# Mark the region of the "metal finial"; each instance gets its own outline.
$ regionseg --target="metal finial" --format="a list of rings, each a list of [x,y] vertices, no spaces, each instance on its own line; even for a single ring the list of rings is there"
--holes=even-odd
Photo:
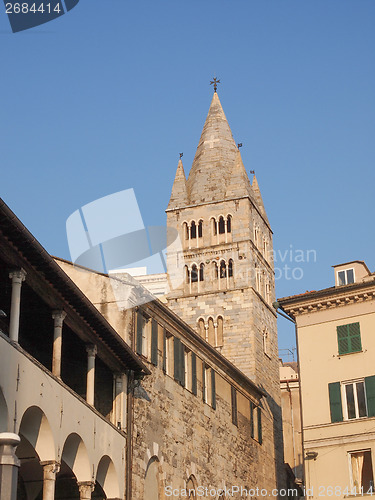
[[[217,84],[220,83],[220,79],[218,79],[215,77],[214,76],[213,81],[210,82],[210,85],[212,85],[213,83],[214,87],[214,91],[216,94],[217,90]]]
[[[254,174],[255,176],[255,170],[250,170],[250,174]]]
[[[180,160],[183,156],[183,152],[179,153],[179,155]]]
[[[237,146],[239,150],[243,145],[242,143],[238,143]]]

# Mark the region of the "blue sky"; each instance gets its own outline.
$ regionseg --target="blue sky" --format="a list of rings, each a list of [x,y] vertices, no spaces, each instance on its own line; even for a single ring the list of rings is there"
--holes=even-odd
[[[333,285],[331,265],[356,259],[365,260],[371,270],[375,271],[373,207],[375,144],[375,67],[375,2],[371,0],[208,0],[172,1],[83,0],[66,15],[43,26],[13,35],[6,14],[0,13],[1,77],[2,100],[0,116],[1,148],[1,196],[50,253],[69,259],[65,227],[66,218],[82,205],[123,189],[134,188],[146,225],[163,225],[179,153],[183,152],[185,171],[189,171],[212,96],[210,80],[215,73],[222,81],[218,92],[236,142],[243,142],[242,154],[246,170],[255,170],[273,230],[275,251],[316,250],[316,262],[290,264],[302,268],[302,279],[286,279],[285,273],[277,282],[278,297]],[[290,348],[295,341],[292,327],[284,319],[279,326],[279,348]]]

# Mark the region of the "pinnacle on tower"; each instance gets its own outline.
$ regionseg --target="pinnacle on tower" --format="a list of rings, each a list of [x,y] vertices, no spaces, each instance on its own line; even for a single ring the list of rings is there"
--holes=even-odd
[[[175,178],[172,189],[171,197],[168,205],[168,209],[179,208],[177,207],[183,206],[188,204],[188,197],[186,183],[186,179],[182,161],[181,157],[180,157],[177,168]]]

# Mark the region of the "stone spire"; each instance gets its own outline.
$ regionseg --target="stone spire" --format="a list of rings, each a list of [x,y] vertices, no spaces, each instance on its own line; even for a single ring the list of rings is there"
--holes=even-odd
[[[230,183],[233,168],[237,161],[238,155],[238,150],[222,107],[217,93],[215,91],[203,129],[190,173],[187,182],[187,188],[190,204],[197,204],[210,201],[223,200],[227,189]]]
[[[257,180],[255,175],[254,173],[253,181],[251,187],[252,187],[252,191],[254,194],[255,199],[256,203],[257,206],[264,219],[268,225],[269,227],[269,223],[265,209],[261,194]]]
[[[186,179],[182,161],[180,157],[178,164],[174,182],[173,184],[171,196],[168,206],[168,209],[178,208],[182,206],[186,206],[188,203],[188,196],[186,184]]]

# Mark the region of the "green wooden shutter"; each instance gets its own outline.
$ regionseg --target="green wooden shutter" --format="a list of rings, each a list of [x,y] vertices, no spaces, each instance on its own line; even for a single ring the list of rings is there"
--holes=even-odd
[[[358,322],[349,324],[337,326],[337,330],[338,348],[339,354],[346,354],[354,352],[358,352],[362,350],[361,341],[360,330],[360,326]]]
[[[155,366],[157,366],[158,362],[158,326],[157,322],[153,319],[152,320],[151,341],[151,363]]]
[[[180,340],[177,338],[175,336],[173,340],[174,344],[174,378],[176,381],[180,381]]]
[[[342,405],[341,396],[341,387],[340,382],[337,382],[328,384],[329,396],[330,406],[331,422],[339,422],[343,421]]]
[[[136,321],[137,325],[136,336],[136,350],[137,354],[141,355],[142,353],[142,336],[143,330],[144,320],[143,316],[139,313],[137,313],[137,317]]]
[[[167,351],[166,353],[167,347],[167,342],[166,331],[167,330],[163,329],[163,351],[162,368],[164,373],[166,373]]]
[[[237,394],[236,390],[232,385],[231,387],[231,396],[232,416],[232,423],[237,426],[238,425],[237,408]]]
[[[350,348],[350,352],[357,352],[362,350],[360,331],[360,327],[359,322],[357,322],[348,325],[348,333]]]
[[[254,438],[254,404],[251,400],[250,402],[250,426],[251,438]]]
[[[205,373],[206,367],[204,362],[202,362],[202,394],[203,402],[206,402],[206,388]]]
[[[213,409],[216,409],[216,385],[215,372],[212,368],[211,371],[211,390],[212,396],[211,401],[212,401],[211,405]]]
[[[370,377],[365,377],[365,386],[367,403],[368,417],[372,417],[375,416],[375,376],[368,376]]]
[[[193,394],[196,395],[197,395],[197,379],[196,360],[196,354],[194,353],[193,352],[191,357],[192,369],[192,387],[191,389]]]
[[[262,444],[262,416],[261,409],[258,405],[257,410],[258,430],[258,440],[259,444]]]

